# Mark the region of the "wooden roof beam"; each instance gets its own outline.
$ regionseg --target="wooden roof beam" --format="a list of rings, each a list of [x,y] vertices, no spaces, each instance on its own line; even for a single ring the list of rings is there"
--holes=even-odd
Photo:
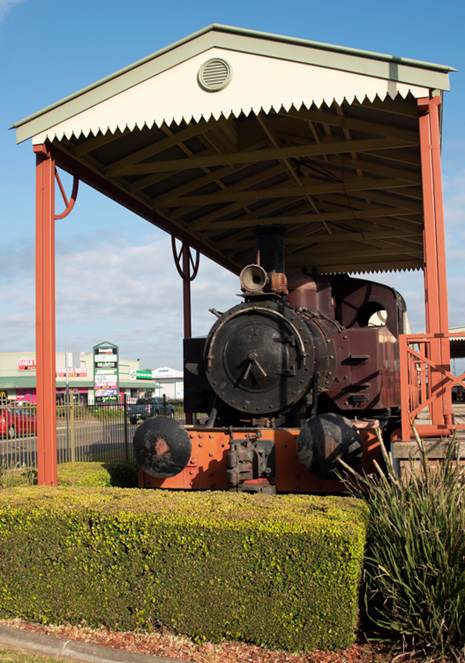
[[[312,214],[278,215],[279,216],[261,216],[257,214],[246,217],[240,217],[225,221],[217,221],[214,225],[214,231],[220,231],[229,229],[244,228],[250,226],[251,221],[255,225],[287,225],[291,224],[302,225],[327,222],[379,218],[409,215],[416,212],[420,213],[422,208],[408,207],[384,207],[372,208],[368,207],[365,209],[335,212]],[[205,223],[201,222],[195,225],[202,230],[206,227]]]
[[[289,159],[285,158],[284,157],[283,162],[291,178],[299,187],[302,186],[301,178],[297,172]],[[277,148],[280,146],[272,132],[267,125],[264,119],[257,115],[257,120],[273,146],[273,147]],[[310,205],[316,213],[320,213],[318,207],[312,198],[308,193],[305,193],[303,197]],[[331,232],[326,224],[323,223],[328,233]]]
[[[261,199],[265,200],[275,198],[301,198],[304,194],[315,195],[323,195],[327,193],[337,193],[346,194],[352,191],[362,192],[361,191],[394,189],[411,187],[410,183],[397,179],[386,179],[357,178],[342,182],[303,182],[300,187],[292,186],[277,186],[266,189],[259,189],[248,191],[244,191],[231,187],[224,191],[208,194],[188,195],[180,197],[174,197],[170,200],[165,200],[164,207],[193,207],[221,203],[229,201],[247,203],[254,202]]]
[[[285,115],[294,119],[315,122],[338,128],[345,130],[351,130],[375,135],[401,139],[406,142],[419,143],[418,131],[413,131],[367,120],[362,120],[341,114],[331,113],[321,111],[304,109],[297,112],[286,113]]]
[[[127,167],[159,154],[172,147],[179,146],[185,141],[199,135],[208,128],[206,122],[201,122],[198,124],[190,124],[184,129],[174,133],[169,127],[162,126],[159,130],[166,134],[166,137],[131,153],[114,162],[106,169],[106,173],[110,176],[124,175]]]
[[[345,140],[336,142],[297,146],[292,146],[218,154],[207,154],[203,153],[187,159],[174,159],[135,164],[129,164],[117,173],[121,175],[141,175],[193,169],[213,166],[236,165],[247,163],[255,163],[265,161],[281,160],[285,158],[295,158],[309,156],[317,156],[328,154],[350,153],[351,151],[366,152],[377,150],[388,150],[416,146],[418,141],[406,141],[395,138],[384,138],[374,139],[370,138],[350,141]]]

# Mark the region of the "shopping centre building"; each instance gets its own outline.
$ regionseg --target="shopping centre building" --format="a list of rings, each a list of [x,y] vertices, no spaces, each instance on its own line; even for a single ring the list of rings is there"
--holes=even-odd
[[[57,399],[62,400],[67,392],[73,395],[75,401],[92,404],[97,399],[109,395],[110,389],[106,390],[102,387],[115,387],[115,393],[122,399],[125,393],[129,403],[139,397],[163,394],[160,384],[153,378],[151,369],[145,370],[141,369],[139,359],[118,358],[114,385],[103,385],[98,383],[100,369],[97,364],[95,350],[89,352],[56,352],[56,373]],[[22,402],[34,402],[36,391],[36,365],[35,352],[0,352],[0,399],[7,399]]]

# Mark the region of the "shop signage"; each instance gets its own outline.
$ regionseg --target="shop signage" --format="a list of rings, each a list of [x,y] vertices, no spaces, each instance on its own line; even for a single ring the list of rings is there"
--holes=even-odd
[[[35,370],[36,368],[36,359],[34,358],[19,358],[17,366],[18,366],[18,370]]]
[[[93,347],[94,365],[94,389],[95,397],[97,402],[117,400],[119,392],[119,355],[117,346],[108,342],[103,342]]]
[[[56,368],[56,377],[87,377],[87,369],[85,368],[61,367]],[[19,358],[17,366],[19,371],[23,371],[36,370],[36,358]]]
[[[74,368],[68,367],[66,368],[57,368],[56,373],[57,377],[87,377],[87,368]]]
[[[135,371],[135,378],[138,379],[147,380],[147,379],[151,380],[152,378],[152,371],[149,369],[139,369]]]

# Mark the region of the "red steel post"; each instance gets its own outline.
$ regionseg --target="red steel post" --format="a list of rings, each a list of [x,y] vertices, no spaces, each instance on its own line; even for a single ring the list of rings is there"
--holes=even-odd
[[[54,188],[55,164],[45,145],[37,145],[33,147],[36,154],[36,274],[36,385],[37,413],[37,447],[38,481],[39,485],[57,485],[56,413],[56,373],[55,302],[55,231]]]
[[[447,281],[446,268],[444,216],[441,169],[439,107],[441,101],[440,97],[418,99],[419,113],[420,150],[422,179],[424,228],[423,232],[426,330],[428,334],[448,335]],[[452,424],[452,410],[451,393],[448,391],[433,402],[431,408],[432,424],[438,426]],[[448,336],[441,338],[433,339],[430,344],[430,359],[437,365],[449,369],[450,363],[450,349]],[[437,388],[442,379],[441,374],[433,370],[430,374],[430,390]]]

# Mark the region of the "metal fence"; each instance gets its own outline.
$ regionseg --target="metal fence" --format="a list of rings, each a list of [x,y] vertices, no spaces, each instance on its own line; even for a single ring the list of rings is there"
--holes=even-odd
[[[79,461],[98,461],[133,460],[132,439],[138,424],[130,422],[127,403],[105,403],[93,405],[85,405],[71,401],[57,404],[57,459],[59,463]],[[4,467],[28,467],[35,468],[37,464],[37,431],[36,405],[32,403],[19,403],[4,401],[0,401],[0,465]]]

